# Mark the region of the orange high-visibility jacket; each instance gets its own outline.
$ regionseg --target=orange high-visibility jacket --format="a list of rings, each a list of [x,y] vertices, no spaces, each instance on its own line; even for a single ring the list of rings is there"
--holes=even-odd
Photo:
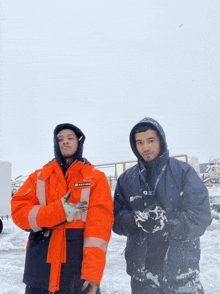
[[[82,269],[81,278],[87,280],[100,284],[105,265],[107,246],[110,239],[113,220],[113,203],[110,188],[104,173],[95,169],[92,164],[76,161],[72,164],[64,175],[60,165],[56,159],[41,169],[34,172],[29,177],[20,189],[13,197],[11,201],[11,210],[14,223],[22,229],[37,231],[41,228],[53,229],[47,254],[47,263],[51,264],[49,287],[49,291],[53,292],[59,290],[60,286],[60,280],[61,264],[66,262],[66,229],[84,229],[84,241]],[[68,203],[77,203],[85,200],[89,202],[88,212],[78,213],[72,223],[66,222],[66,216],[60,199],[65,196],[68,191],[72,192]]]

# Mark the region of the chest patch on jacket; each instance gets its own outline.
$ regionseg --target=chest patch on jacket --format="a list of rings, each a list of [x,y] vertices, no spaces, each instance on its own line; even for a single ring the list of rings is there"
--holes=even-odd
[[[89,183],[78,183],[74,184],[74,187],[82,187],[91,186],[91,182]]]
[[[149,196],[153,195],[153,191],[143,191],[143,194],[146,195],[151,195]]]
[[[132,202],[137,199],[140,198],[142,198],[142,196],[141,196],[135,195],[137,196],[131,196],[130,198],[130,202]]]

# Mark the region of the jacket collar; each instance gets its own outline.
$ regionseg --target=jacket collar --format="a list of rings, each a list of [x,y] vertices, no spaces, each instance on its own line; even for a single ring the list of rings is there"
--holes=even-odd
[[[169,151],[167,151],[162,154],[163,155],[158,156],[156,160],[154,162],[152,167],[149,167],[149,165],[147,165],[143,158],[138,159],[138,163],[140,178],[141,176],[142,181],[146,182],[146,174],[149,174],[149,169],[151,170],[150,172],[153,185],[156,181],[156,180],[161,172],[163,167],[165,166],[169,159]]]

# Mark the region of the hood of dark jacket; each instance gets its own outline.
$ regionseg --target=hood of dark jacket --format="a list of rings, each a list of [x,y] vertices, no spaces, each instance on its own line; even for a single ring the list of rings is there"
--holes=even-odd
[[[147,125],[152,127],[156,130],[158,135],[159,135],[161,144],[161,151],[159,157],[165,154],[168,150],[167,151],[167,146],[165,134],[163,129],[159,123],[155,120],[151,118],[146,117],[136,124],[132,129],[130,133],[130,142],[131,148],[136,157],[141,161],[144,162],[144,160],[139,153],[136,147],[135,133],[136,133],[137,128],[142,127],[140,126],[145,126]]]
[[[68,123],[64,123],[56,126],[56,127],[54,130],[54,153],[55,157],[59,164],[64,165],[65,163],[65,162],[60,150],[58,138],[57,136],[60,131],[64,129],[69,129],[73,131],[74,131],[78,138],[78,148],[77,152],[73,155],[74,160],[83,161],[82,157],[83,151],[83,145],[86,137],[80,129],[74,125]]]

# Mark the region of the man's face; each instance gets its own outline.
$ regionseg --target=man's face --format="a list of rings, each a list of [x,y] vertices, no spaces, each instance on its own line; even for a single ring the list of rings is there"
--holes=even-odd
[[[148,130],[148,131],[135,134],[136,146],[137,149],[139,153],[146,162],[150,165],[152,165],[154,160],[159,156],[160,152],[160,139],[155,130]]]
[[[70,157],[74,155],[78,149],[78,138],[75,133],[75,132],[69,129],[63,129],[65,130],[61,130],[58,134],[58,138],[60,150],[64,158]]]

